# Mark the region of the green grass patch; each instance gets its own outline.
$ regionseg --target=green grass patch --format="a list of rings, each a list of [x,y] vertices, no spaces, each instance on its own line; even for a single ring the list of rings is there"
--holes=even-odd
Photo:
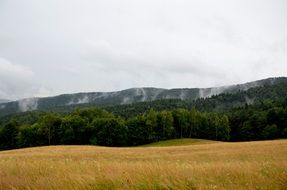
[[[186,138],[182,138],[180,139],[175,139],[162,141],[156,142],[149,144],[143,145],[140,147],[157,147],[174,146],[180,146],[193,145],[204,144],[219,143],[220,141],[207,140],[201,139]]]

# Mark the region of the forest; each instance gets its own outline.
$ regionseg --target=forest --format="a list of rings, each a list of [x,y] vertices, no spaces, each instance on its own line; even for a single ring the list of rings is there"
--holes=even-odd
[[[77,108],[73,111],[69,113],[43,112],[28,112],[16,115],[12,117],[2,118],[0,130],[0,149],[2,150],[45,145],[86,145],[117,146],[136,146],[163,140],[179,138],[195,138],[208,139],[222,141],[244,141],[270,139],[287,138],[287,98],[280,101],[265,101],[257,104],[251,105],[246,104],[241,107],[232,108],[222,112],[217,112],[213,111],[209,112],[199,111],[194,107],[190,109],[186,108],[179,108],[159,111],[152,108],[142,113],[128,117],[122,117],[118,114],[114,114],[101,108]]]
[[[168,139],[183,138],[197,138],[224,141],[245,141],[271,139],[287,138],[287,82],[278,82],[277,84],[252,88],[246,91],[239,91],[232,93],[225,93],[205,98],[200,98],[195,100],[165,99],[153,101],[138,102],[131,104],[100,107],[92,104],[67,107],[60,107],[50,110],[40,110],[16,113],[0,117],[0,149],[2,150],[36,146],[51,145],[86,145],[117,146],[136,146]]]

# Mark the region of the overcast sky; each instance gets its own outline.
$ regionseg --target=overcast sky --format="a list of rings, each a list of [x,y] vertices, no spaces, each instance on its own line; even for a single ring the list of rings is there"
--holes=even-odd
[[[135,87],[158,87],[167,88],[184,87],[188,88],[218,86],[245,82],[270,77],[287,76],[287,0],[281,0],[188,0],[51,0],[0,0],[0,98],[16,99],[35,96],[46,96],[84,91],[112,91]]]

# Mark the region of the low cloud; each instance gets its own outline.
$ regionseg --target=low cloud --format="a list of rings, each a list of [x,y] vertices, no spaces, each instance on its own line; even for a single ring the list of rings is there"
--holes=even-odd
[[[18,106],[19,110],[23,112],[28,111],[36,110],[38,107],[38,98],[29,98],[25,99],[22,99],[18,101]]]

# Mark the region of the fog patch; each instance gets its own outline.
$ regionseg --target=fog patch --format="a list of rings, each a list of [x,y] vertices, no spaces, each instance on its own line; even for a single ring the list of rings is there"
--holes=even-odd
[[[167,95],[163,98],[168,99],[172,99],[173,97],[169,95]]]
[[[114,94],[110,93],[105,93],[99,92],[101,93],[96,93],[94,97],[93,96],[93,100],[99,99],[102,98],[106,99],[107,98],[111,96],[112,95]]]
[[[136,88],[134,92],[135,92],[135,96],[140,96],[141,95],[141,91],[140,88]]]
[[[21,112],[36,110],[38,107],[38,98],[26,98],[28,99],[23,99],[18,101],[18,107]]]
[[[156,100],[159,95],[160,94],[165,91],[161,89],[159,89],[161,90],[157,89],[157,92],[153,95],[151,99],[152,99],[152,101]]]
[[[245,101],[247,105],[251,105],[255,103],[254,102],[255,98],[250,98],[247,96],[245,96]]]
[[[179,96],[181,100],[185,100],[186,98],[186,91],[185,90],[181,90],[180,95],[181,96]]]
[[[228,87],[224,86],[222,87],[209,88],[205,89],[199,89],[199,98],[208,98],[214,95],[217,95],[222,93],[228,89]]]
[[[276,78],[272,78],[270,79],[269,80],[271,85],[275,85],[273,84],[276,82]]]
[[[86,94],[84,97],[80,98],[79,98],[76,100],[72,99],[71,101],[66,104],[67,105],[82,104],[89,103],[89,98]]]
[[[121,103],[122,104],[127,104],[132,103],[132,101],[130,97],[124,97]]]
[[[5,106],[7,105],[3,104],[1,106],[0,104],[0,109],[3,109],[7,107]]]
[[[141,100],[142,101],[146,101],[147,99],[147,95],[144,89],[142,88],[140,88],[141,92],[142,92],[142,96],[143,96]]]
[[[105,94],[108,96],[114,96],[112,97],[116,96],[122,92],[120,91],[116,91],[114,92],[109,92]]]
[[[258,87],[261,85],[259,83],[255,81],[255,82],[248,83],[240,85],[240,89],[246,91],[251,88]]]

